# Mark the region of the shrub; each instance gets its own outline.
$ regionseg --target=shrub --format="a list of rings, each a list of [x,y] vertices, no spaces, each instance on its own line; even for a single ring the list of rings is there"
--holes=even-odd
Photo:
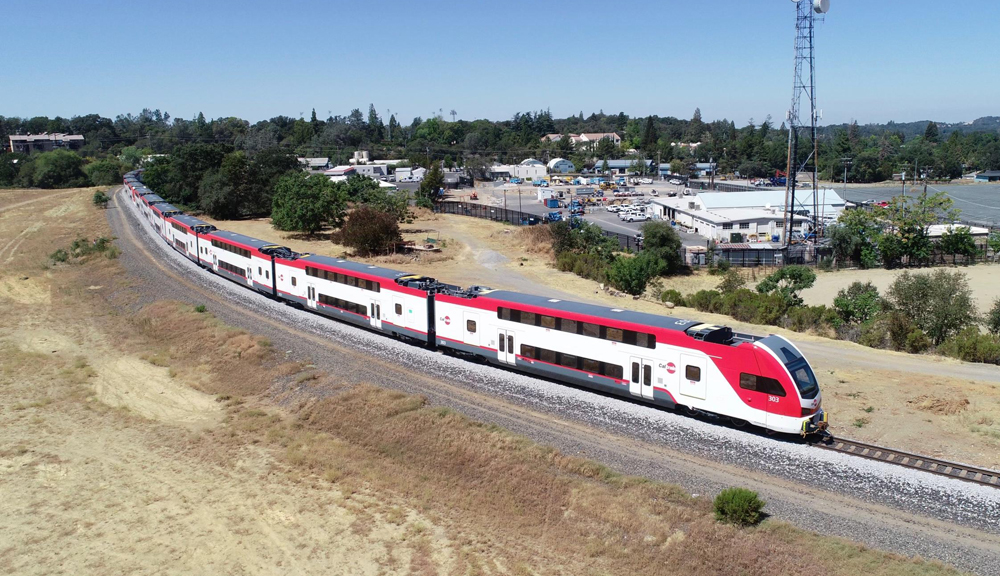
[[[1000,297],[993,304],[985,319],[986,326],[989,332],[994,335],[1000,335]]]
[[[966,275],[961,272],[950,272],[940,269],[931,274],[912,274],[905,272],[894,281],[887,293],[887,298],[893,309],[899,311],[927,334],[935,344],[939,344],[949,337],[978,322],[972,291],[968,283]]]
[[[817,268],[822,271],[828,272],[832,270],[833,268],[834,259],[831,257],[822,257],[818,264]]]
[[[948,356],[971,362],[978,362],[1000,364],[1000,340],[992,334],[982,334],[976,327],[969,327],[958,333],[948,338],[938,347],[938,351]]]
[[[863,283],[855,281],[848,288],[840,290],[833,303],[834,308],[841,322],[851,324],[862,324],[868,322],[878,314],[882,307],[882,301],[877,288],[871,282]]]
[[[68,261],[69,257],[69,253],[63,248],[59,248],[49,256],[51,260],[58,263],[62,263]]]
[[[908,352],[917,354],[926,351],[932,344],[931,340],[923,331],[918,328],[914,328],[907,336],[905,344],[905,348]]]
[[[198,313],[205,313],[207,309],[205,305],[198,305],[193,309]]]
[[[596,255],[586,253],[566,252],[562,252],[557,255],[556,266],[559,270],[573,273],[579,276],[600,282],[605,282],[607,278],[608,264],[606,260]]]
[[[900,312],[896,311],[891,311],[883,316],[884,323],[892,348],[896,350],[902,350],[906,349],[908,337],[915,330],[924,333],[909,318]]]
[[[721,522],[730,523],[739,526],[751,526],[760,522],[762,518],[762,511],[766,503],[758,497],[757,493],[747,489],[734,487],[725,489],[717,495],[713,503],[716,519]]]
[[[819,332],[824,331],[835,325],[838,319],[837,313],[833,310],[828,308],[824,305],[818,306],[809,306],[795,307],[789,310],[785,322],[786,327],[799,332],[805,332],[809,330],[813,330]]]
[[[391,251],[396,243],[403,240],[395,214],[379,211],[366,205],[358,208],[351,213],[340,232],[340,239],[343,244],[354,249],[356,254],[363,256],[386,254]]]
[[[643,253],[649,260],[654,275],[669,275],[677,273],[683,266],[683,260],[680,253],[682,242],[676,230],[668,222],[660,221],[651,221],[643,225],[640,230],[643,234]]]
[[[659,299],[663,302],[670,302],[678,306],[685,306],[686,304],[685,299],[681,293],[674,289],[667,289],[662,292]]]
[[[103,191],[100,190],[95,192],[92,198],[92,201],[95,206],[102,208],[107,208],[110,199],[107,194]]]
[[[709,267],[708,271],[710,275],[724,275],[731,270],[731,262],[728,260],[720,259],[718,260],[713,260]]]
[[[888,331],[884,322],[880,319],[876,319],[864,325],[863,324],[857,342],[862,345],[873,348],[885,348],[888,338]]]
[[[724,294],[734,292],[744,287],[746,283],[745,279],[739,271],[727,268],[723,275],[722,279],[718,284],[716,289]]]
[[[705,312],[719,312],[722,304],[722,296],[718,291],[712,290],[700,290],[686,298],[687,305],[700,311]]]
[[[649,281],[654,275],[658,264],[644,252],[634,257],[621,256],[615,259],[607,272],[608,280],[615,288],[631,295],[639,295],[644,292]]]

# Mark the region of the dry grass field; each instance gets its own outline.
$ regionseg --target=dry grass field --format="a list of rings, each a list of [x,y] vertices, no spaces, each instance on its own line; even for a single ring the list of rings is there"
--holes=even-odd
[[[379,389],[377,383],[347,386],[274,352],[267,340],[224,325],[209,314],[175,302],[143,302],[116,260],[97,254],[54,265],[47,256],[77,238],[110,234],[102,212],[90,206],[88,190],[44,198],[0,213],[0,318],[0,522],[0,574],[114,574],[118,573],[215,574],[728,574],[934,575],[954,573],[940,565],[883,554],[834,538],[822,538],[771,520],[750,530],[715,523],[708,498],[694,498],[671,486],[620,476],[596,463],[575,458],[425,403],[422,398]],[[290,381],[339,393],[279,409],[268,391]]]

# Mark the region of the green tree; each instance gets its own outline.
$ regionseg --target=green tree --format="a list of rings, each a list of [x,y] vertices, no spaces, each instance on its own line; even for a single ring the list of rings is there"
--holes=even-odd
[[[127,171],[127,168],[115,158],[110,157],[105,159],[90,163],[84,166],[84,171],[87,175],[91,183],[96,186],[105,186],[121,184],[122,178]]]
[[[943,253],[953,255],[953,262],[957,262],[957,256],[963,256],[965,263],[969,263],[979,252],[969,227],[965,226],[955,226],[943,233],[940,243],[940,247]]]
[[[724,294],[728,294],[733,293],[745,286],[746,280],[738,270],[730,268],[725,272],[716,288],[716,290]]]
[[[664,221],[651,221],[644,224],[640,229],[643,235],[643,253],[648,255],[654,264],[654,274],[659,275],[672,275],[678,273],[683,267],[683,259],[681,255],[682,241],[673,226]]]
[[[987,314],[985,320],[986,327],[990,333],[996,336],[1000,336],[1000,297],[994,301],[994,302],[991,308]]]
[[[25,164],[31,163],[30,157],[24,154],[16,153],[8,153],[4,154],[0,154],[0,186],[11,186],[15,184],[18,178],[20,170]]]
[[[433,207],[434,203],[439,202],[442,198],[438,192],[443,189],[444,179],[439,162],[432,162],[430,167],[421,182],[416,194],[417,198],[417,204],[424,207]]]
[[[659,137],[656,125],[652,116],[648,116],[646,122],[641,142],[640,149],[646,154],[651,156],[655,153],[658,143]]]
[[[848,324],[864,324],[874,319],[882,309],[882,300],[878,290],[871,282],[864,283],[856,281],[845,289],[841,289],[834,300],[833,305],[841,322]]]
[[[145,155],[142,150],[141,150],[135,146],[127,146],[121,150],[118,156],[120,162],[130,169],[136,168],[140,166]]]
[[[314,234],[327,224],[339,227],[343,221],[346,204],[346,194],[343,189],[335,186],[326,176],[320,175],[309,176],[301,172],[297,172],[281,177],[276,184],[272,212],[272,225],[279,230],[304,232],[308,234]]]
[[[351,212],[340,232],[340,238],[343,244],[354,249],[356,254],[360,256],[369,256],[389,253],[397,243],[402,241],[397,219],[391,214],[377,210],[367,205],[363,205]]]
[[[791,265],[782,268],[768,276],[757,285],[758,293],[765,294],[780,293],[791,305],[796,306],[803,304],[798,292],[810,288],[816,280],[816,273],[809,267],[797,265]]]
[[[987,241],[987,245],[990,251],[992,251],[994,261],[1000,255],[1000,231],[994,231],[990,233]]]
[[[912,274],[904,271],[892,284],[886,294],[886,299],[892,310],[900,312],[928,335],[937,344],[968,327],[977,324],[979,320],[972,291],[965,274],[957,271],[953,273],[948,271],[939,269],[930,274]]]
[[[56,188],[80,186],[87,186],[89,182],[83,170],[84,160],[74,152],[63,149],[59,149],[39,154],[33,162],[33,167],[32,185],[42,188]]]
[[[938,125],[932,121],[928,123],[928,124],[925,130],[924,135],[925,140],[932,143],[937,143],[939,139],[939,130]]]
[[[658,263],[644,252],[633,257],[627,256],[618,256],[612,263],[607,273],[608,280],[615,288],[631,295],[641,295],[645,290],[649,282],[655,275]]]

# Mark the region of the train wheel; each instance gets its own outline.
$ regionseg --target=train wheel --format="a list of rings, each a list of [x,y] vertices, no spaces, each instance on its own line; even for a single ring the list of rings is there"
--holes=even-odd
[[[696,416],[699,414],[698,410],[692,408],[688,406],[683,406],[683,409],[686,414],[690,416]]]
[[[736,418],[730,418],[731,423],[735,426],[739,428],[741,428],[745,427],[748,423],[747,421],[742,419]]]

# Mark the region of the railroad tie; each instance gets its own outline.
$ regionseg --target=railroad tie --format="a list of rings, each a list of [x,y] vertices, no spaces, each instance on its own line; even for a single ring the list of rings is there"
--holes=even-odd
[[[909,457],[904,457],[902,461],[901,460],[901,464],[906,465],[908,465],[909,461]]]
[[[944,470],[944,474],[950,474],[953,469],[951,466],[946,466]]]

